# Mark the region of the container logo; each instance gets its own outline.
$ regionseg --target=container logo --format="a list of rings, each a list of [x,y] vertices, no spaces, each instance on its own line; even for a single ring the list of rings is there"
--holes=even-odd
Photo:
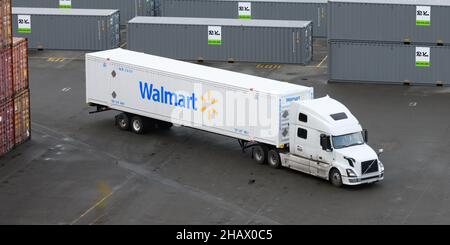
[[[416,26],[431,26],[431,7],[429,6],[416,6]]]
[[[196,111],[198,110],[197,103],[198,103],[198,99],[195,93],[190,94],[188,95],[171,91],[167,89],[163,86],[157,87],[152,83],[142,82],[144,81],[139,81],[139,88],[141,97],[143,100],[147,100],[151,102],[169,105],[185,109],[190,109]]]
[[[218,116],[218,112],[214,107],[215,104],[217,104],[218,100],[212,96],[212,95],[211,91],[209,91],[204,95],[206,96],[201,96],[202,104],[201,112],[203,113],[207,113],[208,117],[208,120],[210,120]]]
[[[71,1],[72,0],[59,0],[59,8],[72,8]]]
[[[221,45],[222,43],[222,35],[221,26],[208,26],[208,44],[211,45]]]
[[[31,16],[29,15],[18,15],[18,33],[31,33]]]
[[[251,2],[239,2],[238,5],[238,13],[239,19],[250,19],[252,18],[251,13]]]
[[[431,66],[430,57],[431,56],[430,49],[429,47],[416,47],[416,67],[429,67]]]

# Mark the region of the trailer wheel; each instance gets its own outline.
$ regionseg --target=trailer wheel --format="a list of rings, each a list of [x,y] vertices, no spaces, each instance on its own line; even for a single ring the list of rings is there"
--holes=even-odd
[[[267,151],[266,147],[260,144],[257,144],[253,149],[253,157],[258,164],[264,164],[266,160],[267,156]]]
[[[144,134],[145,130],[144,126],[144,122],[142,118],[138,116],[134,116],[131,120],[131,128],[134,133],[139,134]]]
[[[130,120],[127,114],[125,113],[120,113],[120,114],[116,116],[116,125],[122,130],[129,130],[130,126]]]
[[[270,167],[277,169],[281,167],[281,161],[280,156],[277,150],[275,149],[270,149],[268,153],[268,158],[267,160]]]
[[[329,179],[332,185],[337,187],[341,187],[343,185],[342,181],[342,177],[338,169],[334,168],[330,170]]]

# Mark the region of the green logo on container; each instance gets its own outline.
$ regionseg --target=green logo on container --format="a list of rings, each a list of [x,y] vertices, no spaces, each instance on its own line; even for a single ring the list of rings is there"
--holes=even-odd
[[[431,66],[430,57],[431,57],[430,48],[428,47],[416,47],[416,55],[415,53],[416,61],[416,67],[429,67]]]
[[[31,33],[31,16],[29,15],[18,15],[18,33]]]
[[[431,26],[431,7],[429,6],[417,6],[416,9],[416,26]]]
[[[238,5],[238,13],[239,19],[250,19],[252,18],[251,11],[251,2],[239,2]]]
[[[213,45],[220,46],[222,43],[222,37],[221,26],[208,26],[208,45]]]
[[[71,0],[60,0],[59,3],[59,8],[72,8],[71,4]]]

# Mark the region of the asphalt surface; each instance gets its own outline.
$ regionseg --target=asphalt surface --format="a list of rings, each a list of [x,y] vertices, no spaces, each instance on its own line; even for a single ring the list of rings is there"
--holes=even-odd
[[[242,154],[236,140],[186,128],[175,127],[168,131],[154,132],[141,136],[115,129],[113,118],[115,111],[89,115],[90,108],[85,104],[85,85],[83,52],[31,51],[30,56],[32,115],[32,140],[0,159],[0,224],[450,224],[450,87],[417,87],[364,84],[327,84],[326,44],[324,40],[317,40],[314,61],[308,66],[237,63],[204,63],[207,65],[314,87],[316,97],[328,95],[344,103],[369,131],[369,143],[374,149],[382,148],[386,151],[381,157],[386,169],[385,180],[380,183],[355,187],[335,188],[326,181],[287,169],[276,170],[254,163],[249,153]]]

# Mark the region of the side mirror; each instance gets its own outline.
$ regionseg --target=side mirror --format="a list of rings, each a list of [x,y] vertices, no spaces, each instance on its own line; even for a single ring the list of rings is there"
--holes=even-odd
[[[363,130],[363,135],[365,143],[368,143],[368,130],[366,129]]]
[[[378,156],[380,156],[384,151],[382,148],[378,150]]]

